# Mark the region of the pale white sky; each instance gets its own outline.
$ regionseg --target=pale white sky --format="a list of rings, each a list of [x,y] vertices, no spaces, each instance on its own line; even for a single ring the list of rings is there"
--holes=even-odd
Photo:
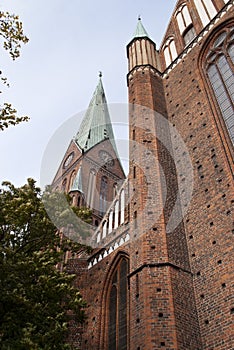
[[[42,157],[49,141],[58,128],[71,117],[87,108],[98,80],[98,71],[103,71],[103,83],[108,103],[128,103],[126,78],[127,68],[126,45],[131,40],[136,27],[138,15],[142,16],[142,22],[150,36],[159,47],[177,0],[120,0],[116,1],[106,0],[92,1],[68,0],[1,0],[0,5],[0,10],[13,12],[19,15],[23,23],[25,32],[31,41],[22,47],[21,57],[13,62],[5,51],[1,48],[0,68],[9,80],[11,87],[5,91],[2,87],[1,102],[11,102],[18,110],[20,115],[29,115],[31,120],[16,127],[12,127],[0,133],[0,148],[1,152],[0,173],[0,182],[7,180],[18,186],[23,185],[29,176],[39,181]],[[64,149],[64,153],[67,147],[67,140],[61,140],[60,148]],[[78,124],[74,131],[74,135],[78,130]]]

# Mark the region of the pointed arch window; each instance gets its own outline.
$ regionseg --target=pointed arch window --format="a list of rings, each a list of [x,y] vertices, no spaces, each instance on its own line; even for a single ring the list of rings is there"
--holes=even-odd
[[[187,45],[191,42],[196,35],[195,29],[193,25],[192,21],[188,8],[186,4],[182,4],[177,11],[176,16],[176,17],[180,32],[184,40],[184,44]]]
[[[184,32],[186,28],[192,24],[192,20],[186,4],[182,4],[177,11],[176,15],[177,21],[180,31],[181,35]]]
[[[90,208],[93,208],[94,204],[94,196],[96,184],[96,173],[94,169],[91,169],[90,171],[88,184],[87,199],[87,203]]]
[[[212,44],[206,57],[205,64],[205,69],[208,80],[213,91],[220,111],[231,140],[234,145],[234,107],[233,109],[234,101],[234,77],[233,73],[234,63],[234,27],[231,28],[227,28],[220,33],[215,38]]]
[[[106,176],[102,176],[101,180],[100,193],[100,212],[102,216],[103,216],[106,211],[107,207],[107,197],[108,185],[108,181]]]
[[[217,13],[217,11],[212,1],[213,0],[194,0],[195,5],[201,20],[201,21],[204,27],[205,26],[209,23],[212,18],[214,18]]]
[[[76,171],[73,171],[70,178],[70,183],[69,185],[70,191],[72,187],[76,176]]]
[[[177,57],[177,52],[175,44],[174,38],[170,37],[171,38],[168,38],[164,46],[164,50],[163,48],[165,60],[166,64],[166,66],[169,66],[173,60]]]
[[[128,293],[127,274],[128,276],[128,259],[122,258],[113,274],[110,285],[110,289],[108,301],[108,350],[127,350],[127,341],[128,329],[127,325]]]

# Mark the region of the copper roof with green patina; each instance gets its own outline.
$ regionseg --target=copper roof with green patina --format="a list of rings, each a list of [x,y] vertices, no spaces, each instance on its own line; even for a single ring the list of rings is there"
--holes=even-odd
[[[96,145],[102,141],[109,139],[117,155],[117,149],[115,144],[113,131],[104,90],[101,77],[101,73],[99,76],[99,81],[90,103],[75,139],[76,142],[82,151],[86,152]]]
[[[141,19],[139,16],[137,26],[134,34],[134,38],[147,37],[149,38],[149,36],[143,25],[141,21]]]

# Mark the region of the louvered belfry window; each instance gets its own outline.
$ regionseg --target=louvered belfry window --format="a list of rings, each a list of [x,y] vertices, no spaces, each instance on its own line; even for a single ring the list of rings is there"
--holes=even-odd
[[[233,109],[234,101],[234,76],[233,72],[234,64],[234,27],[224,29],[215,39],[206,57],[206,64],[205,68],[207,73],[208,78],[212,88],[223,119],[232,142],[234,145],[234,107]]]
[[[128,332],[127,325],[128,291],[127,285],[128,263],[127,259],[123,258],[119,263],[113,275],[110,288],[108,311],[109,316],[108,319],[108,350],[127,350],[127,336]]]

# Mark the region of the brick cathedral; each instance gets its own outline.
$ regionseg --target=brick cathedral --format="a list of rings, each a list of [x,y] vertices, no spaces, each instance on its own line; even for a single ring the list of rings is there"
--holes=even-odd
[[[234,350],[234,230],[233,211],[234,105],[234,12],[233,1],[223,0],[178,0],[159,50],[148,34],[139,18],[134,36],[127,47],[129,70],[127,77],[129,96],[129,173],[126,178],[119,158],[101,77],[77,134],[71,142],[53,182],[53,187],[71,194],[74,205],[92,208],[92,240],[94,248],[91,254],[81,253],[66,257],[69,269],[77,274],[76,284],[87,303],[87,319],[82,329],[71,322],[70,340],[74,347],[83,350],[149,350],[153,349],[182,350]]]

